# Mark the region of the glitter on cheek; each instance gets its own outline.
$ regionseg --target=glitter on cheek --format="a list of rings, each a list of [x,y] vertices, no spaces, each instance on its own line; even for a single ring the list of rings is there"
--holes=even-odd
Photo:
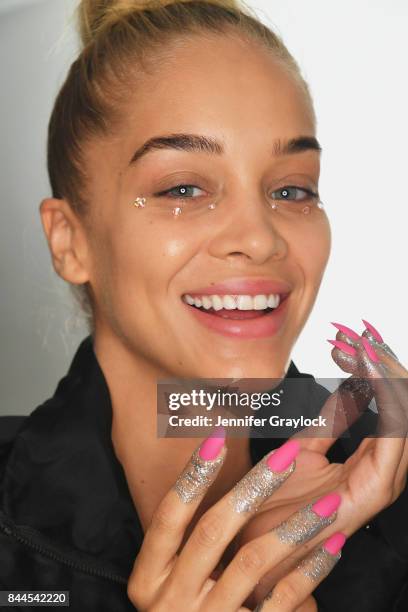
[[[206,461],[200,458],[199,453],[199,449],[196,449],[193,454],[189,462],[179,476],[173,488],[184,503],[189,503],[204,495],[206,491],[210,486],[214,480],[225,458],[225,448],[222,452],[220,456],[213,460]]]
[[[307,577],[316,582],[327,576],[341,557],[341,551],[334,556],[321,547],[309,555],[298,564],[297,569],[303,573]]]
[[[234,486],[228,499],[234,511],[238,513],[256,511],[263,501],[271,495],[288,478],[295,468],[295,460],[287,469],[282,472],[274,472],[267,466],[266,462],[271,454],[270,452],[257,464]]]
[[[312,509],[313,504],[311,503],[292,515],[278,526],[271,530],[278,538],[281,542],[294,545],[304,542],[311,539],[324,528],[329,525],[338,517],[336,511],[327,517],[322,517],[315,513]]]

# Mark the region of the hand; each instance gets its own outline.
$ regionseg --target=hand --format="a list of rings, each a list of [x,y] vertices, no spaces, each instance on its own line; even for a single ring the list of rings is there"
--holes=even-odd
[[[329,397],[321,413],[333,417],[335,435],[330,437],[301,437],[309,432],[302,431],[298,438],[302,448],[296,460],[296,471],[286,485],[262,506],[261,512],[245,526],[238,538],[237,547],[266,532],[305,502],[334,489],[341,494],[343,500],[338,520],[339,529],[349,536],[379,512],[395,501],[406,485],[408,458],[408,450],[406,441],[408,402],[408,372],[372,326],[360,336],[348,328],[339,326],[344,331],[339,331],[336,337],[337,344],[332,353],[334,360],[346,371],[354,375]],[[354,454],[350,456],[344,464],[330,464],[324,455],[336,439],[366,408],[374,394],[379,414],[380,438],[364,438]],[[266,575],[257,586],[252,599],[257,602],[297,561],[307,550],[306,544]],[[316,436],[316,429],[312,429],[309,436]]]
[[[185,532],[201,500],[219,472],[227,452],[224,439],[219,430],[196,450],[172,489],[165,496],[154,513],[132,571],[128,585],[128,597],[140,612],[168,612],[173,609],[182,612],[249,612],[243,603],[265,573],[281,564],[300,544],[310,540],[320,534],[323,538],[322,546],[309,553],[298,567],[288,572],[256,610],[266,612],[311,612],[317,609],[310,593],[330,571],[339,558],[345,535],[336,532],[334,524],[341,497],[334,492],[297,511],[285,522],[242,547],[218,576],[215,570],[228,545],[266,499],[280,487],[284,488],[295,469],[295,458],[301,445],[296,441],[290,441],[268,454],[256,465],[223,497],[200,517],[180,551]]]

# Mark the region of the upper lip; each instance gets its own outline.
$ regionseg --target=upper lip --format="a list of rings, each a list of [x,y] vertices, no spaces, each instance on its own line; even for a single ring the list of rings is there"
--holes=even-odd
[[[278,294],[282,295],[287,294],[292,290],[291,286],[285,281],[274,279],[243,277],[238,277],[234,278],[230,278],[220,282],[212,284],[206,287],[197,288],[191,291],[186,292],[182,295],[228,295],[241,294],[245,295]]]

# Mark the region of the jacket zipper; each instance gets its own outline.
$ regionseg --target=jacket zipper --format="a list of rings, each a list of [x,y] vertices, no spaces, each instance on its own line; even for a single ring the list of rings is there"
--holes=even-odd
[[[12,537],[24,545],[31,548],[53,560],[59,562],[72,568],[91,575],[101,577],[113,581],[117,583],[126,585],[128,580],[122,576],[103,570],[102,568],[75,561],[67,555],[62,553],[48,544],[45,546],[34,539],[31,539],[25,535],[23,535],[17,526],[11,523],[10,519],[6,518],[4,514],[0,512],[0,531],[10,537]]]

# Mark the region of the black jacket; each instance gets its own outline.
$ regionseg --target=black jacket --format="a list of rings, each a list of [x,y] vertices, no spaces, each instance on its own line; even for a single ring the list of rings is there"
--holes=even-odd
[[[29,416],[0,416],[0,590],[70,591],[70,609],[76,612],[121,612],[134,610],[127,596],[126,585],[143,538],[143,531],[129,491],[123,469],[115,454],[111,438],[112,408],[108,387],[93,350],[92,337],[88,336],[80,344],[66,376],[60,380],[53,396],[35,409]],[[348,539],[341,559],[332,572],[314,592],[320,612],[408,612],[408,496],[406,488],[396,502]],[[310,375],[301,374],[292,362],[287,376],[304,378],[305,397],[314,397],[317,411],[328,394]],[[282,443],[281,439],[251,438],[250,445],[252,462],[256,463],[270,450]],[[359,440],[338,440],[327,455],[331,461],[343,461]]]

